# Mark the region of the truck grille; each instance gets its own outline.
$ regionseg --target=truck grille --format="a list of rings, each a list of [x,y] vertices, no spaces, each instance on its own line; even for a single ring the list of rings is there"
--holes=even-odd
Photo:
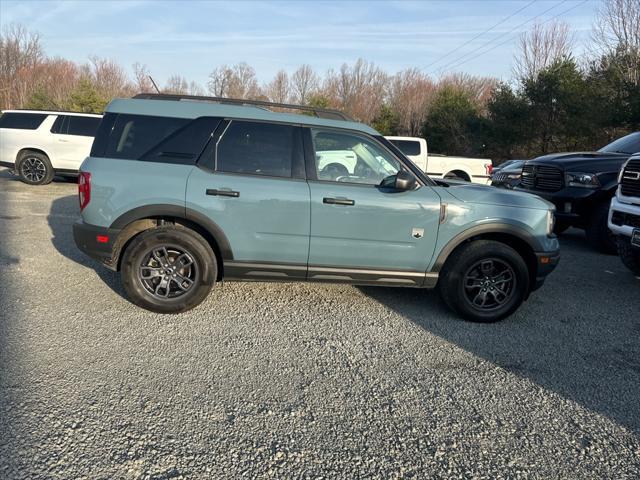
[[[640,228],[640,215],[636,215],[618,211],[614,211],[612,215],[611,221],[614,225],[623,226],[630,226],[636,228]]]
[[[622,178],[620,183],[621,189],[621,193],[626,196],[631,196],[640,197],[640,159],[634,159],[629,161],[623,172]]]
[[[525,163],[522,173],[521,182],[521,186],[526,189],[548,191],[554,192],[562,189],[564,183],[562,170],[555,167]]]

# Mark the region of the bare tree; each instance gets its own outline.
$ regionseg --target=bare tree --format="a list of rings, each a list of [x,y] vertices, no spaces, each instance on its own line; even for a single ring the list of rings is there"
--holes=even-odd
[[[201,96],[205,95],[205,91],[200,84],[199,84],[194,81],[189,82],[188,93],[190,95],[194,95]]]
[[[134,86],[138,93],[156,93],[155,89],[150,79],[150,73],[147,66],[137,62],[133,64],[134,80]]]
[[[352,66],[343,64],[338,72],[328,71],[323,88],[326,94],[337,107],[346,111],[356,119],[363,122],[371,122],[378,113],[383,104],[387,90],[388,78],[387,74],[373,64],[362,59],[358,59]]]
[[[176,94],[180,94],[184,95],[188,94],[189,88],[189,84],[187,80],[183,77],[177,74],[173,74],[175,75],[170,76],[165,86],[162,91],[165,93]]]
[[[245,63],[241,62],[231,67],[224,65],[215,69],[209,76],[208,88],[210,93],[215,96],[221,97],[238,98],[256,98],[259,94],[258,82],[257,81],[255,71],[252,67]]]
[[[4,109],[23,105],[34,87],[33,79],[28,73],[44,60],[44,54],[38,33],[29,32],[24,26],[17,24],[8,24],[0,34],[0,108]]]
[[[95,56],[91,56],[88,63],[81,67],[82,73],[85,78],[89,79],[101,96],[107,99],[119,97],[128,97],[135,92],[135,87],[130,81],[122,67],[113,60]]]
[[[280,103],[288,103],[290,96],[290,83],[288,75],[286,71],[280,69],[276,74],[272,81],[265,85],[264,92],[269,101]]]
[[[390,81],[389,102],[391,109],[398,113],[399,127],[401,133],[411,136],[415,136],[419,135],[427,115],[429,106],[435,96],[436,86],[426,75],[415,68],[402,71],[396,74]]]
[[[208,85],[209,94],[218,97],[228,97],[229,90],[233,75],[233,72],[230,67],[223,65],[213,70],[209,76]]]
[[[519,42],[519,50],[514,59],[514,74],[520,81],[537,76],[538,72],[548,67],[557,61],[571,56],[573,37],[570,32],[569,27],[566,23],[555,21],[546,26],[540,23],[534,25],[530,31],[521,35]]]
[[[616,65],[625,79],[636,86],[640,85],[640,0],[604,0],[597,13],[597,18],[594,24],[592,36],[597,52],[601,55],[616,56]]]
[[[307,103],[311,95],[316,91],[320,84],[320,80],[318,76],[310,66],[305,64],[299,67],[292,76],[291,81],[291,87],[294,101],[302,106]]]
[[[457,73],[443,77],[438,84],[438,89],[448,85],[452,86],[467,93],[469,97],[475,104],[479,111],[484,111],[486,105],[494,90],[497,86],[499,82],[496,78],[490,77],[477,76],[465,73]]]

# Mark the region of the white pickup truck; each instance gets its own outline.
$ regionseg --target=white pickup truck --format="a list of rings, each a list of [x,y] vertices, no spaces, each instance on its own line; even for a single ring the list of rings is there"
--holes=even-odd
[[[493,165],[490,159],[471,158],[448,156],[436,154],[428,154],[427,143],[425,139],[416,137],[387,136],[386,138],[400,150],[422,170],[431,177],[460,180],[483,184],[491,184],[490,176],[493,169]]]

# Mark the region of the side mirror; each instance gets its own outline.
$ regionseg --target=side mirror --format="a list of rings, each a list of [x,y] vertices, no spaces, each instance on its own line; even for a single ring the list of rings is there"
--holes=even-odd
[[[407,191],[412,190],[416,187],[417,181],[414,175],[407,171],[401,170],[395,176],[394,189],[401,191]]]

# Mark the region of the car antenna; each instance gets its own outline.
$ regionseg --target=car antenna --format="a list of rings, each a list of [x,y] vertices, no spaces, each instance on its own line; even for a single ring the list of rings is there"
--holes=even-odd
[[[151,75],[148,75],[148,77],[153,85],[153,86],[158,94],[160,94],[161,93]]]

